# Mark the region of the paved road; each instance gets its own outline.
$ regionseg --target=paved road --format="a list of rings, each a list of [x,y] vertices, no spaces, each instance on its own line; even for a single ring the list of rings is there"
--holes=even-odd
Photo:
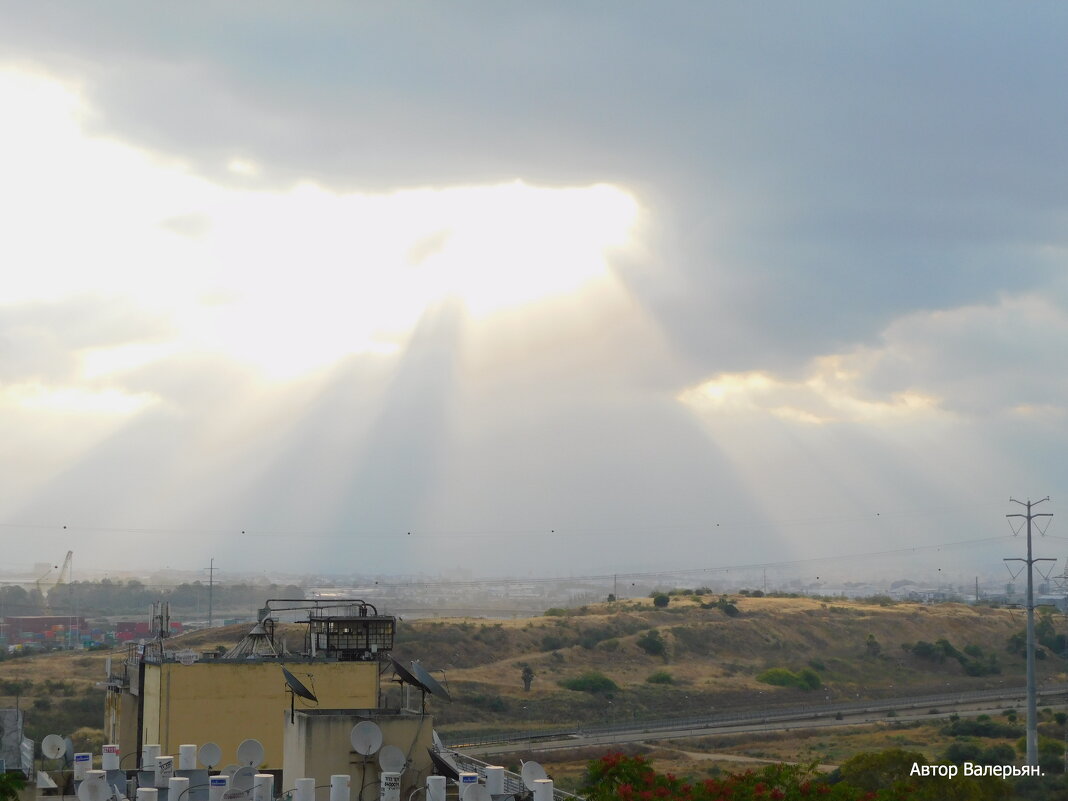
[[[1022,709],[1025,705],[1025,691],[1021,687],[930,696],[918,696],[845,704],[830,704],[790,710],[773,710],[742,713],[730,716],[675,721],[663,720],[613,726],[567,730],[531,737],[529,733],[518,733],[489,742],[458,744],[449,746],[468,754],[480,756],[620,744],[648,740],[665,740],[731,733],[749,733],[861,725],[890,720],[901,721],[930,719],[954,713],[969,716],[1001,711],[1007,707]],[[1040,689],[1039,706],[1062,706],[1068,703],[1068,685]]]

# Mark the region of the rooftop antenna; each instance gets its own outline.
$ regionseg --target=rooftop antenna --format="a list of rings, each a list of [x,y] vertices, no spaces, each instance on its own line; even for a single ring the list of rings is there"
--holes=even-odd
[[[41,751],[44,758],[51,760],[57,760],[63,758],[66,753],[66,745],[63,737],[56,734],[48,734],[41,740]]]
[[[258,739],[249,738],[240,743],[237,749],[237,760],[243,766],[254,768],[258,767],[263,763],[265,751],[264,747]]]
[[[283,666],[280,666],[286,682],[288,690],[291,696],[291,725],[295,719],[295,697],[299,696],[314,703],[318,704],[318,699],[305,685]]]
[[[372,721],[365,720],[356,724],[350,732],[350,742],[355,752],[363,757],[361,766],[360,793],[359,797],[362,798],[362,792],[366,784],[366,777],[367,765],[372,755],[380,750],[383,740],[383,734],[379,726]]]
[[[405,754],[400,748],[394,745],[387,745],[381,748],[378,758],[379,764],[383,772],[397,773],[401,773],[406,765],[407,761]]]
[[[251,793],[255,783],[256,768],[245,765],[237,769],[231,777],[230,789],[247,794]]]
[[[417,662],[411,662],[411,669],[406,668],[391,655],[390,661],[402,684],[406,683],[420,690],[422,694],[421,703],[421,712],[426,713],[426,694],[436,695],[450,701],[452,696]]]
[[[382,745],[383,735],[379,726],[371,721],[362,721],[353,727],[350,733],[350,741],[355,752],[363,756],[370,756],[378,752]]]
[[[106,801],[112,796],[112,788],[107,784],[104,771],[89,771],[87,777],[81,781],[76,794],[79,801]]]
[[[548,778],[546,772],[539,762],[529,761],[523,763],[521,771],[521,775],[524,786],[529,790],[533,792],[535,789],[535,781]]]
[[[209,742],[202,745],[199,750],[198,755],[199,761],[210,770],[214,768],[220,762],[222,755],[222,751],[219,745],[213,742]]]

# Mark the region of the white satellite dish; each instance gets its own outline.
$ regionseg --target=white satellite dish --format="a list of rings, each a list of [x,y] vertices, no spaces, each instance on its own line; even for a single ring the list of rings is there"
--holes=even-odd
[[[241,765],[255,768],[260,766],[264,760],[264,747],[259,740],[250,738],[241,742],[237,749],[237,760]]]
[[[49,734],[44,737],[41,742],[41,749],[44,757],[50,759],[57,759],[63,756],[66,750],[64,738],[56,734]]]
[[[350,741],[354,750],[359,754],[367,756],[377,753],[383,743],[383,735],[379,726],[371,721],[361,721],[353,727],[350,733]]]
[[[469,784],[464,788],[462,796],[462,801],[492,801],[492,795],[486,786],[482,784]]]
[[[107,784],[102,777],[94,777],[83,780],[80,784],[77,791],[77,798],[81,801],[106,801],[112,794],[111,788]]]
[[[256,768],[248,766],[243,766],[234,772],[231,778],[230,786],[232,790],[248,791],[252,790],[255,782]]]
[[[402,772],[406,764],[407,760],[403,751],[398,747],[394,745],[385,745],[379,753],[379,764],[382,771],[395,773]]]
[[[529,761],[522,764],[521,775],[524,786],[529,790],[533,791],[535,788],[535,781],[539,779],[547,779],[547,774],[543,767],[538,763],[533,761]]]
[[[199,761],[210,769],[219,763],[221,759],[222,753],[220,746],[213,742],[209,742],[202,745],[199,750],[198,755]]]

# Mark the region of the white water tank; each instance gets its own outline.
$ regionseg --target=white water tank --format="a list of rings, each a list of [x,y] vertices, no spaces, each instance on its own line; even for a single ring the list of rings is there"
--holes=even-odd
[[[427,776],[426,783],[426,801],[446,801],[446,777],[435,775]]]
[[[254,775],[253,801],[272,801],[274,794],[274,775],[259,773]]]
[[[495,795],[504,793],[504,766],[488,765],[484,768],[485,776],[485,786],[490,793]]]
[[[74,756],[73,775],[74,781],[81,781],[85,779],[88,771],[92,768],[92,753],[77,753]]]
[[[120,761],[119,746],[116,744],[106,744],[102,746],[101,766],[103,770],[118,770],[120,766]]]
[[[379,797],[380,801],[400,801],[401,779],[401,774],[397,772],[382,772],[380,776],[380,793]]]
[[[554,782],[550,779],[536,779],[534,782],[534,788],[533,795],[534,801],[553,801],[554,797]]]
[[[330,801],[350,801],[350,793],[351,777],[347,774],[335,774],[331,776],[330,791]]]
[[[178,768],[182,770],[192,770],[196,769],[197,759],[197,744],[181,744],[179,747],[179,753]]]
[[[209,777],[209,801],[222,801],[224,795],[229,788],[230,777],[226,774],[217,774]]]
[[[296,792],[294,801],[315,801],[315,778],[301,778],[296,780],[296,784],[295,788]]]
[[[155,770],[155,786],[158,788],[167,788],[169,779],[174,775],[174,757],[169,755],[156,756],[154,768]]]
[[[185,777],[172,777],[168,781],[168,801],[190,801],[188,792],[189,788],[189,778]]]

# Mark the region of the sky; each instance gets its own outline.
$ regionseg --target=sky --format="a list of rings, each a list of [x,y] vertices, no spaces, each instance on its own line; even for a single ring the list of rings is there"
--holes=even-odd
[[[774,576],[882,575],[967,581],[976,573],[1006,577],[1001,558],[1024,554],[1005,515],[1027,510],[1009,500],[1052,498],[1034,511],[1055,514],[1035,552],[1064,560],[1068,545],[1055,522],[1065,495],[1068,397],[1068,118],[1064,4],[1040,3],[500,3],[200,3],[180,9],[136,3],[0,3],[0,271],[0,533],[11,570],[75,554],[76,569],[220,567],[224,571],[509,576],[561,576],[771,565]]]

